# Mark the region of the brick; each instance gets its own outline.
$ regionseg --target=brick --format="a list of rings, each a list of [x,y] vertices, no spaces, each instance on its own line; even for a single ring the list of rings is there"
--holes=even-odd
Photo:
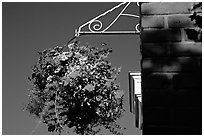
[[[172,44],[169,46],[170,56],[202,56],[202,43],[176,43]]]
[[[152,60],[150,59],[142,59],[141,62],[142,71],[145,72],[149,72],[147,71],[152,72],[154,71],[158,68],[155,68]]]
[[[195,72],[197,73],[202,71],[202,65],[200,64],[201,58],[202,57],[178,57],[177,60],[178,58],[178,62],[180,65],[180,71],[183,72]]]
[[[190,14],[190,9],[192,5],[192,3],[188,2],[162,2],[164,3],[160,2],[154,2],[152,3],[143,3],[141,6],[141,11],[142,15],[151,15],[156,14],[160,15],[165,14],[188,14],[186,13]]]
[[[202,61],[201,57],[155,57],[153,58],[143,58],[141,62],[142,67],[142,71],[145,72],[201,72],[202,68],[201,59]]]
[[[145,72],[174,72],[181,71],[181,65],[177,60],[177,58],[160,57],[154,57],[156,58],[148,58],[142,59],[142,70]]]
[[[149,125],[155,125],[160,126],[158,125],[162,126],[160,125],[164,126],[165,124],[165,126],[170,125],[173,123],[171,122],[173,117],[171,116],[172,112],[171,111],[173,110],[166,108],[168,107],[150,107],[152,108],[144,106],[145,108],[143,112],[143,118],[144,116],[143,122],[144,124]]]
[[[161,126],[157,125],[149,125],[144,123],[143,130],[143,135],[202,135],[202,128],[198,127],[200,128],[195,128],[187,125],[183,126],[174,125],[170,126],[166,126],[162,125]]]
[[[190,73],[186,73],[176,74],[173,76],[173,85],[175,89],[179,89],[194,88],[195,90],[203,88],[202,87],[202,77],[201,73],[197,72],[192,73],[194,72]]]
[[[193,41],[198,42],[202,42],[202,33],[195,29],[184,29],[184,35],[185,41],[192,41],[195,42]]]
[[[142,18],[142,23],[141,23],[143,28],[164,28],[164,17],[160,16],[142,16],[141,20]]]
[[[162,30],[145,30],[141,32],[141,38],[143,43],[149,43],[156,42],[154,43],[169,42],[176,42],[181,41],[181,33],[180,29],[164,29]]]
[[[179,107],[202,107],[202,91],[198,89],[160,89],[146,89],[144,88],[142,93],[143,99],[143,105],[145,105],[147,107],[167,107],[170,109],[174,109],[174,106]]]
[[[189,127],[195,127],[200,128],[202,124],[202,107],[198,108],[194,107],[196,108],[184,107],[176,107],[175,110],[175,119],[174,121],[176,125],[180,126],[184,126],[189,125]]]
[[[143,43],[142,46],[142,54],[143,58],[150,57],[162,57],[166,56],[177,57],[190,56],[201,57],[202,55],[202,43],[200,42],[185,42],[181,43]]]
[[[143,105],[147,107],[163,107],[171,109],[174,109],[174,106],[179,107],[189,107],[193,108],[198,107],[202,108],[202,91],[197,89],[184,89],[180,90],[168,89],[154,89],[156,90],[150,89],[144,89],[142,94],[143,96]]]
[[[166,89],[170,87],[171,87],[171,82],[172,80],[170,76],[172,75],[171,73],[167,74],[169,73],[153,73],[149,74],[147,73],[143,73],[142,80],[142,89]]]
[[[192,20],[188,17],[192,14],[186,14],[188,15],[184,14],[182,15],[172,15],[168,16],[168,24],[169,28],[181,28],[190,27],[194,27],[195,25],[195,21],[190,21]]]
[[[143,98],[143,103],[145,106],[152,107],[158,107],[156,106],[163,107],[167,107],[169,108],[174,105],[174,101],[172,101],[173,96],[174,94],[175,93],[168,89],[144,89],[142,94]]]
[[[174,90],[176,91],[172,93],[173,95],[173,99],[174,99],[173,101],[175,105],[175,106],[180,107],[198,107],[198,106],[202,107],[202,91],[198,89],[182,89],[178,90]]]
[[[144,58],[147,57],[156,57],[163,56],[167,56],[169,52],[169,45],[165,43],[145,43],[143,44],[142,45],[142,55]]]

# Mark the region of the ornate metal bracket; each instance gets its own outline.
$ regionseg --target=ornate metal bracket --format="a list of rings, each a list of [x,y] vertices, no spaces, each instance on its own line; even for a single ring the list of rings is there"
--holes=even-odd
[[[79,28],[75,30],[75,36],[77,37],[83,34],[139,34],[139,24],[138,22],[135,26],[135,30],[126,31],[122,30],[123,31],[118,30],[115,31],[109,30],[113,25],[119,18],[119,17],[124,16],[130,17],[139,18],[139,16],[134,14],[125,13],[125,11],[127,8],[131,3],[132,2],[123,2],[118,5],[105,12],[89,21],[80,26]],[[107,15],[112,13],[112,12],[116,11],[115,12],[117,11],[117,15],[109,21],[109,23],[105,25],[102,24],[104,23],[100,20]],[[139,8],[139,4],[138,2],[134,5],[137,5]],[[83,30],[83,28],[88,28],[87,30]]]

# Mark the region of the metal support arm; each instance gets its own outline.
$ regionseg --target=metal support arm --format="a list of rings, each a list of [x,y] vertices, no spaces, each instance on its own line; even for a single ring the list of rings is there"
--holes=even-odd
[[[135,30],[127,31],[114,30],[114,31],[109,30],[119,18],[119,17],[124,16],[136,18],[139,18],[139,16],[134,14],[125,13],[125,11],[127,8],[131,3],[132,2],[123,2],[118,5],[114,7],[100,15],[87,22],[82,25],[77,29],[75,31],[75,36],[77,37],[81,35],[91,35],[89,34],[99,35],[103,34],[104,35],[113,35],[130,34],[138,34],[140,33],[139,28],[139,21],[135,26]],[[112,12],[114,12],[114,10],[118,10],[119,8],[121,9],[118,15],[113,19],[110,20],[112,20],[108,25],[104,26],[103,27],[103,23],[100,19],[108,14]],[[83,30],[86,26],[88,29],[89,30]],[[137,1],[136,5],[139,6],[139,4]]]

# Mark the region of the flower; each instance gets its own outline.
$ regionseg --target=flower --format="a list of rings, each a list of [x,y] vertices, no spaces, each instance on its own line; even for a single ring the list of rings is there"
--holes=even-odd
[[[49,65],[48,64],[47,69],[51,67],[53,66]]]
[[[61,54],[60,56],[60,60],[64,61],[68,59],[68,58],[65,54]]]
[[[95,89],[95,87],[91,84],[89,84],[85,86],[84,89],[88,89],[86,90],[91,91]]]
[[[80,57],[80,53],[79,52],[75,52],[75,57],[78,57],[76,58]]]
[[[61,69],[62,68],[57,68],[54,73],[59,73]]]
[[[78,65],[74,67],[76,68],[74,69],[79,70],[80,68],[80,66]]]
[[[47,81],[50,82],[51,82],[53,77],[52,76],[48,76],[50,77],[47,77]]]

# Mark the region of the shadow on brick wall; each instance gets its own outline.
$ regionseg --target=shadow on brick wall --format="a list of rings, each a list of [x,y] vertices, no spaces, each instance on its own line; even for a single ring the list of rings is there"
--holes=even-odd
[[[175,19],[170,22],[175,22],[174,26],[178,26],[178,27],[162,29],[160,24],[154,24],[154,29],[144,28],[141,35],[142,43],[142,83],[143,105],[143,115],[144,117],[143,134],[159,134],[172,135],[202,134],[202,54],[201,39],[198,33],[194,33],[197,31],[189,27],[189,23],[185,23],[188,25],[183,27],[178,25],[179,21]],[[147,11],[143,11],[143,14],[153,13],[148,8]]]

